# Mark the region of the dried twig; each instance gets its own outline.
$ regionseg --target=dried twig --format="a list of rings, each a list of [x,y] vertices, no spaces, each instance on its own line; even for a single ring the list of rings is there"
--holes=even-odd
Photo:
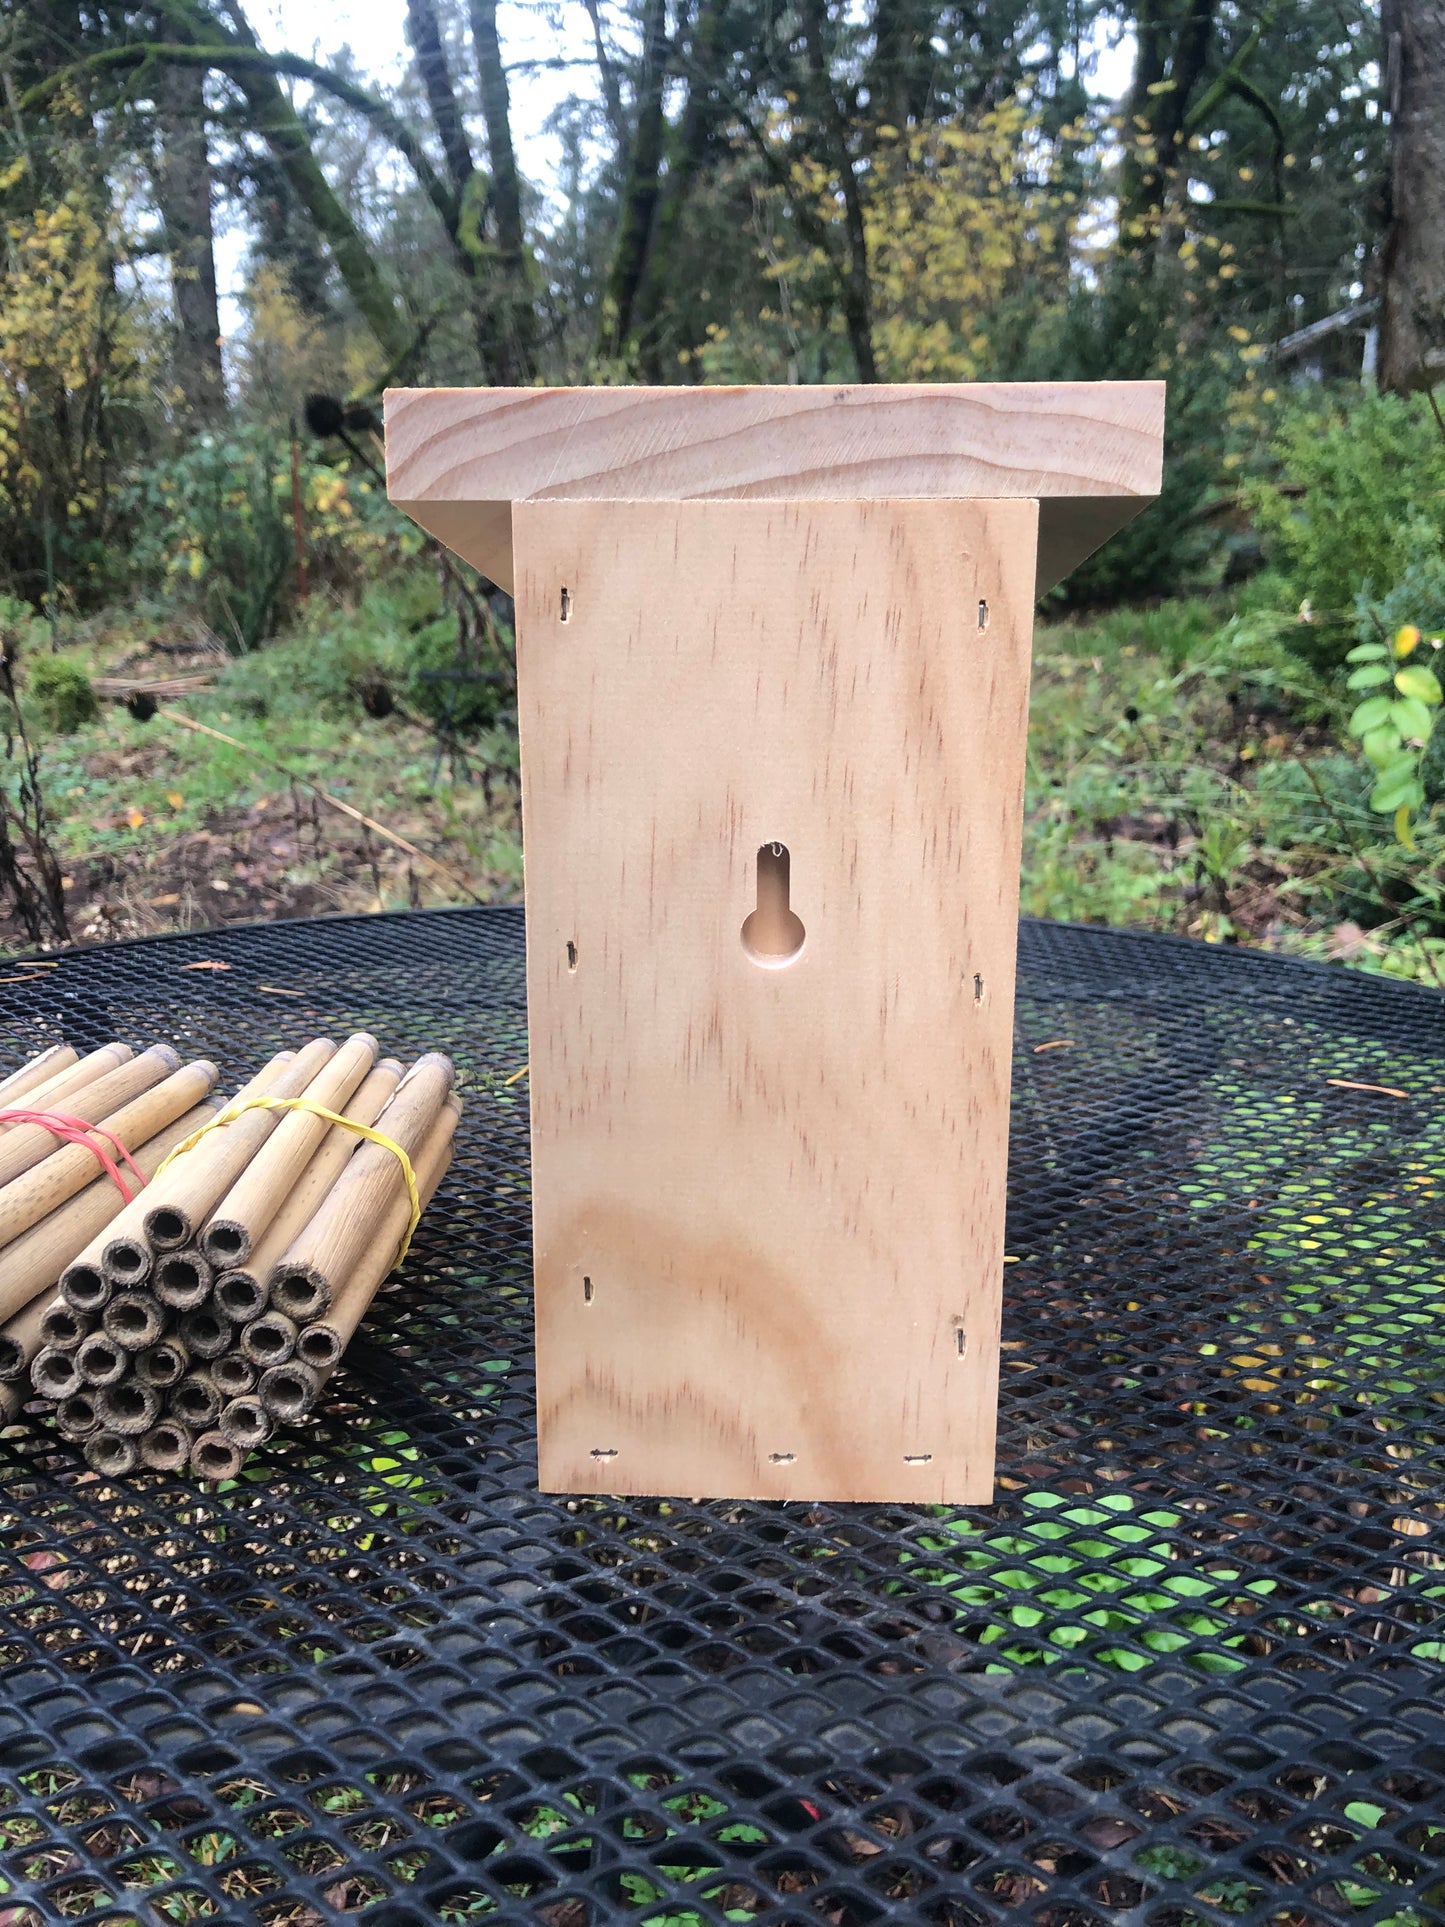
[[[278,771],[295,784],[300,784],[330,807],[347,816],[445,877],[471,901],[480,904],[484,901],[460,875],[432,855],[276,759],[230,735],[169,708],[160,712],[162,717],[186,729],[209,736]]]

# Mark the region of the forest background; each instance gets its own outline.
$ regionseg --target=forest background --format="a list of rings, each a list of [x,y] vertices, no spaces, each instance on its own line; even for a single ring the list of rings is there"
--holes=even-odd
[[[510,603],[389,510],[377,473],[379,393],[387,383],[843,382],[1166,377],[1170,398],[1164,496],[1043,607],[1030,740],[1023,908],[1281,948],[1445,985],[1445,749],[1438,652],[1445,625],[1445,335],[1445,7],[1440,0],[1137,0],[564,0],[376,0],[357,48],[322,8],[264,19],[235,0],[166,0],[140,7],[0,0],[0,946],[21,950],[259,917],[516,896],[521,872]]]

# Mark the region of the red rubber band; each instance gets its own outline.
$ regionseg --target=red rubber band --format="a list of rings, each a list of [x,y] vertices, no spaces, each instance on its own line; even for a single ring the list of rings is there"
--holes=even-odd
[[[68,1144],[81,1144],[91,1152],[120,1191],[125,1203],[129,1204],[135,1194],[129,1189],[117,1162],[103,1146],[92,1141],[93,1136],[108,1139],[138,1181],[137,1190],[145,1187],[146,1179],[128,1149],[116,1133],[99,1124],[92,1124],[71,1115],[54,1111],[39,1111],[20,1107],[0,1110],[0,1123],[35,1124]]]

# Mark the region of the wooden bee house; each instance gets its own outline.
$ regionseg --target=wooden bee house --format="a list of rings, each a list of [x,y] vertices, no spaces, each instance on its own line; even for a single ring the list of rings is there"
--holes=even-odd
[[[1157,382],[923,387],[395,391],[386,398],[388,481],[396,504],[516,597],[528,950],[540,1475],[547,1490],[817,1500],[985,1502],[992,1498],[1017,900],[1031,635],[1035,600],[1159,491],[1164,395]]]

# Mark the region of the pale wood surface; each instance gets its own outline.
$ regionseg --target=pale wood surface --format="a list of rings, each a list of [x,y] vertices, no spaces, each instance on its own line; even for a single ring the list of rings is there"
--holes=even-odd
[[[100,1233],[79,1253],[66,1270],[92,1272],[98,1276],[103,1269],[104,1255],[114,1244],[124,1244],[139,1263],[125,1274],[125,1285],[137,1284],[150,1274],[151,1252],[144,1235],[144,1218],[151,1207],[152,1193],[149,1186],[130,1201]],[[269,1088],[295,1058],[295,1051],[285,1051],[275,1055],[236,1095],[235,1101],[261,1093]],[[88,1309],[85,1299],[77,1299],[76,1309]]]
[[[352,1272],[338,1285],[324,1319],[304,1328],[303,1337],[316,1333],[324,1334],[340,1357],[395,1263],[410,1224],[411,1208],[409,1195],[399,1193]],[[453,1097],[446,1102],[413,1161],[422,1210],[426,1210],[449,1166],[461,1111],[460,1103]],[[304,1362],[316,1366],[324,1361],[307,1357],[304,1344],[300,1348]],[[331,1363],[323,1362],[329,1376]]]
[[[91,1181],[80,1193],[0,1250],[0,1322],[58,1278],[61,1272],[93,1239],[102,1235],[124,1207],[121,1195],[109,1177],[102,1174]],[[150,1178],[168,1152],[213,1115],[217,1106],[209,1103],[197,1106],[132,1152],[146,1179]]]
[[[0,1080],[0,1108],[19,1104],[27,1092],[35,1090],[78,1061],[79,1054],[71,1046],[51,1045]]]
[[[340,1125],[332,1127],[301,1173],[243,1268],[245,1275],[264,1287],[281,1256],[313,1217],[352,1156],[366,1140]],[[374,1068],[340,1114],[364,1125],[373,1125],[397,1089],[405,1067],[396,1059],[385,1059]]]
[[[92,1125],[181,1068],[179,1055],[168,1046],[155,1046],[137,1056],[133,1056],[67,1094],[59,1107],[66,1115]],[[41,1125],[18,1124],[0,1140],[0,1184],[6,1184],[51,1156],[63,1155],[63,1142]],[[54,1098],[26,1108],[56,1109]]]
[[[272,1114],[275,1128],[219,1203],[199,1243],[217,1270],[244,1264],[329,1130],[342,1128],[308,1111]],[[357,1033],[347,1039],[300,1095],[337,1115],[375,1065],[379,1045],[370,1033]],[[228,1243],[217,1238],[218,1230],[230,1230],[234,1235]]]
[[[71,1051],[68,1063],[63,1058],[49,1068],[43,1081],[29,1087],[24,1098],[7,1098],[6,1104],[33,1110],[72,1110],[70,1100],[80,1090],[121,1065],[130,1062],[135,1054],[131,1047],[117,1041],[104,1046],[80,1059]],[[12,1122],[0,1123],[0,1134],[9,1134],[24,1127]]]
[[[986,1501],[991,1498],[1016,912],[1036,521],[1034,503],[526,504],[516,509],[541,1477],[547,1490],[789,1498]],[[747,954],[741,926],[757,905],[758,849],[776,839],[790,851],[790,906],[807,933],[795,961],[771,968]]]
[[[0,1248],[87,1186],[101,1167],[89,1143],[64,1146],[0,1189]],[[101,1119],[103,1128],[132,1152],[208,1095],[219,1075],[215,1064],[197,1059]],[[140,1189],[109,1137],[97,1137],[91,1141],[117,1164],[128,1191]],[[117,1189],[118,1208],[125,1201]]]
[[[1159,493],[1165,384],[1147,381],[772,387],[392,390],[385,396],[388,493],[405,512],[504,587],[514,587],[511,504],[539,499],[1039,499],[1037,593],[1050,587]]]
[[[287,1115],[279,1110],[248,1110],[207,1136],[166,1170],[146,1190],[149,1207],[143,1219],[146,1236],[155,1250],[179,1249],[195,1241],[208,1217]],[[323,1068],[335,1057],[338,1048],[331,1039],[319,1038],[308,1042],[268,1085],[264,1095],[285,1099],[304,1095]],[[175,1236],[158,1236],[157,1223],[162,1214],[176,1217]]]
[[[361,1260],[396,1197],[407,1195],[403,1170],[393,1149],[365,1140],[348,1162],[318,1211],[290,1246],[275,1268],[271,1299],[276,1309],[293,1311],[278,1289],[291,1276],[308,1283],[318,1292],[323,1312],[332,1296]],[[436,1052],[423,1054],[409,1069],[374,1126],[414,1159],[451,1092],[455,1068],[447,1056]]]

